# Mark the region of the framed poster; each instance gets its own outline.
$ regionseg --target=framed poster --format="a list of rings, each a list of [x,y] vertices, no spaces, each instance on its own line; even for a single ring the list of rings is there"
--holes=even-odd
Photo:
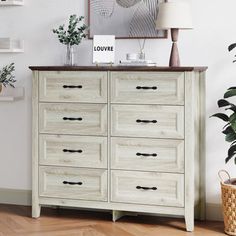
[[[115,35],[117,39],[146,38],[167,38],[167,30],[156,30],[156,21],[158,13],[158,4],[167,0],[88,0],[89,18],[89,38],[93,38],[94,35]]]

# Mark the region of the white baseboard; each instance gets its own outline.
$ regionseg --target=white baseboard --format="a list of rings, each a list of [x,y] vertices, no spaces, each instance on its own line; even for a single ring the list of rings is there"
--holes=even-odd
[[[30,206],[31,204],[31,191],[29,190],[25,190],[7,189],[0,189],[0,203],[3,204],[8,204],[21,205]]]
[[[9,204],[20,205],[31,206],[31,191],[29,190],[24,190],[6,189],[0,189],[0,204]],[[208,220],[219,221],[223,221],[222,210],[221,204],[206,203],[206,219]]]

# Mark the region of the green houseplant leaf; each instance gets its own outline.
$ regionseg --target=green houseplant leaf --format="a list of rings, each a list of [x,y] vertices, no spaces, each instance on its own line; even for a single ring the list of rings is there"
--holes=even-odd
[[[222,113],[217,113],[211,116],[212,117],[216,117],[226,122],[230,121],[229,120],[229,118],[226,114]]]
[[[233,156],[228,156],[225,160],[226,165],[230,160],[231,160]]]
[[[236,43],[234,43],[228,46],[228,51],[232,51],[236,46]]]
[[[236,145],[236,141],[235,141],[233,142],[232,142],[230,147],[234,145],[235,143]]]
[[[236,89],[230,89],[224,94],[224,98],[228,98],[231,97],[236,96]]]
[[[225,160],[225,161],[227,164],[229,160],[230,161],[236,154],[236,145],[232,145],[229,149],[228,151],[228,155],[226,159]],[[236,159],[234,159],[235,160],[236,162]]]
[[[218,100],[218,106],[219,108],[231,105],[232,104],[227,101],[228,100],[223,99],[219,99],[221,100]]]
[[[230,147],[228,151],[228,157],[232,156],[236,154],[236,145],[234,145]]]
[[[234,112],[236,112],[236,106],[233,104],[231,104],[230,107],[229,107],[224,110],[230,110]]]
[[[232,142],[236,140],[236,136],[235,131],[234,133],[230,133],[226,134],[225,139],[227,142]]]
[[[234,132],[234,129],[230,126],[229,126],[223,130],[222,133],[226,135]]]

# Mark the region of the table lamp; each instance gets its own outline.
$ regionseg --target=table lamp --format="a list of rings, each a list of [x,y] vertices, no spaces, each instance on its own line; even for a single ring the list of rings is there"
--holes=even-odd
[[[156,23],[156,28],[159,29],[167,29],[165,30],[171,29],[172,47],[169,64],[170,67],[176,67],[180,66],[180,62],[177,44],[178,38],[179,29],[192,29],[192,20],[190,6],[187,2],[181,1],[177,2],[166,2],[160,3],[159,8],[159,12]]]

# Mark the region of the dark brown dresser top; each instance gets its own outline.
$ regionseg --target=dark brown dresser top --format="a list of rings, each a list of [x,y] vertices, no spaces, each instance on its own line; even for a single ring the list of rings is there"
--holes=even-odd
[[[207,67],[158,67],[140,66],[32,66],[28,67],[32,70],[43,71],[143,71],[160,72],[171,71],[175,72],[182,71],[191,71],[202,72],[207,70]]]

